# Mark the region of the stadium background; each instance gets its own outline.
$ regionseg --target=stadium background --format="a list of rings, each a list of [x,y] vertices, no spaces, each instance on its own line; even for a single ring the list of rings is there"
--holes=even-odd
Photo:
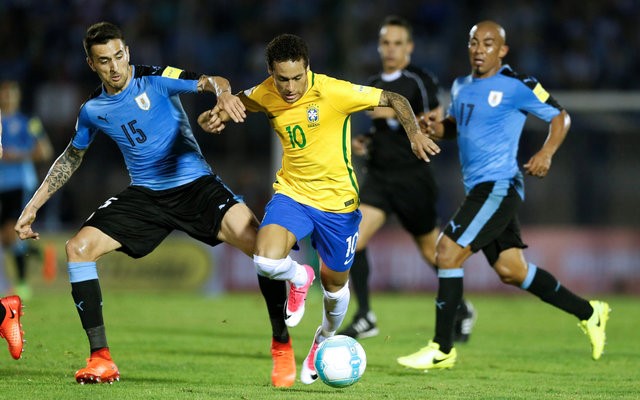
[[[416,48],[412,61],[436,73],[446,93],[454,77],[468,73],[466,38],[470,25],[485,18],[495,19],[506,28],[510,52],[506,60],[518,71],[536,76],[572,114],[573,124],[567,140],[555,158],[550,175],[542,181],[526,178],[527,200],[521,213],[525,239],[532,247],[527,253],[531,260],[554,272],[564,283],[580,292],[640,293],[640,195],[638,150],[640,139],[636,128],[640,119],[640,59],[633,55],[640,53],[640,3],[632,0],[585,1],[458,1],[436,0],[419,1],[317,0],[225,1],[185,0],[108,1],[0,0],[0,77],[20,80],[24,91],[23,110],[40,116],[59,154],[72,136],[77,110],[99,81],[86,65],[81,41],[88,24],[107,19],[123,27],[131,52],[132,63],[172,65],[199,72],[227,76],[236,91],[261,81],[267,75],[263,55],[264,45],[278,32],[298,33],[310,43],[311,69],[360,83],[380,68],[376,50],[378,25],[387,13],[404,16],[414,25]],[[104,258],[100,276],[119,284],[204,288],[209,291],[257,289],[251,261],[226,245],[210,250],[176,235],[153,255],[137,262],[115,255]],[[97,139],[74,178],[42,209],[37,226],[57,251],[59,280],[64,286],[63,242],[95,208],[130,182],[115,145],[104,137]],[[265,118],[256,114],[243,125],[231,126],[220,136],[207,136],[192,124],[207,160],[237,194],[241,194],[260,218],[271,193],[274,165],[272,137]],[[372,285],[376,290],[433,290],[437,280],[421,260],[410,239],[392,220],[371,243]],[[438,207],[444,221],[454,212],[463,196],[455,145],[448,144],[433,163],[442,190]],[[513,290],[500,284],[481,258],[474,255],[467,270],[466,289],[482,291]],[[545,125],[530,120],[520,145],[523,160],[539,147],[546,135]],[[182,96],[191,119],[214,103],[213,96]],[[363,118],[355,117],[354,132],[367,129]],[[308,249],[298,257],[309,259]],[[43,175],[49,165],[40,167]]]

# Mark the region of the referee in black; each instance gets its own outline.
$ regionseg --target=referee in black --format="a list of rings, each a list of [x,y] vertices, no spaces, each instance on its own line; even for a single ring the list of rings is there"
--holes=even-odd
[[[360,339],[375,336],[379,333],[376,323],[376,317],[370,307],[368,279],[370,269],[366,252],[366,247],[370,239],[383,225],[388,215],[395,214],[405,230],[412,235],[422,256],[431,266],[435,265],[435,244],[440,231],[436,212],[437,186],[430,165],[414,156],[407,136],[391,108],[375,108],[369,115],[372,119],[371,131],[367,134],[354,137],[352,144],[353,154],[366,157],[366,175],[360,190],[362,220],[359,226],[359,237],[354,261],[350,274],[351,283],[358,302],[358,309],[351,324],[339,333]],[[382,62],[383,72],[369,79],[367,85],[398,93],[407,97],[417,117],[435,114],[437,120],[441,120],[443,111],[438,98],[439,90],[437,80],[430,73],[411,64],[411,57],[414,47],[411,25],[403,18],[396,16],[387,16],[380,27],[378,51]],[[475,312],[470,303],[463,300],[458,310],[454,336],[457,341],[467,341],[475,320]],[[395,264],[393,269],[404,267]]]

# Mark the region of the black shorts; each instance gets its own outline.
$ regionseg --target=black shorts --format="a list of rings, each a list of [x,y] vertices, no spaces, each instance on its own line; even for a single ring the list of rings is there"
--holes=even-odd
[[[83,225],[95,227],[123,245],[119,250],[134,258],[140,258],[150,253],[174,230],[182,231],[194,238],[212,246],[220,243],[217,237],[224,214],[234,205],[238,203],[239,199],[222,182],[217,176],[203,176],[190,183],[172,189],[157,191],[138,186],[130,186],[116,196],[110,198],[91,215]]]
[[[426,163],[411,169],[393,170],[382,170],[374,168],[369,169],[360,190],[360,199],[362,204],[366,204],[381,209],[388,215],[395,213],[401,224],[412,236],[419,236],[429,233],[437,226],[438,222],[436,211],[437,191],[437,186],[430,168]]]
[[[500,253],[508,248],[527,248],[521,239],[520,228],[517,213],[522,201],[517,189],[518,179],[481,183],[472,188],[460,207],[444,229],[444,234],[463,247],[470,245],[471,250],[475,253],[481,249],[492,267],[497,260]]]
[[[0,226],[10,221],[17,221],[24,205],[25,197],[25,191],[22,189],[17,189],[1,192],[0,193]]]

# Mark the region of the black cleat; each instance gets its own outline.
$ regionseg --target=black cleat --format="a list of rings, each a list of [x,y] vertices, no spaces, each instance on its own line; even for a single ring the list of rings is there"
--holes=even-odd
[[[459,307],[455,318],[454,333],[453,337],[455,342],[465,343],[469,340],[472,330],[477,318],[477,314],[471,302],[463,299],[463,305]]]
[[[356,339],[362,339],[377,336],[379,331],[376,325],[377,320],[375,314],[371,311],[370,311],[363,315],[358,314],[354,316],[354,318],[351,324],[343,330],[336,334],[349,336]]]

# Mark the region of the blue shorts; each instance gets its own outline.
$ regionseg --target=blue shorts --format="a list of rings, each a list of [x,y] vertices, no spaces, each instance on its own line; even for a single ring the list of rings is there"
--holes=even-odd
[[[325,212],[298,202],[285,195],[275,194],[265,208],[265,214],[260,226],[275,224],[283,227],[292,233],[298,241],[310,235],[313,247],[317,250],[320,257],[326,266],[333,271],[341,272],[349,270],[353,262],[358,236],[358,228],[361,218],[361,212],[357,210],[347,213],[339,213]]]

